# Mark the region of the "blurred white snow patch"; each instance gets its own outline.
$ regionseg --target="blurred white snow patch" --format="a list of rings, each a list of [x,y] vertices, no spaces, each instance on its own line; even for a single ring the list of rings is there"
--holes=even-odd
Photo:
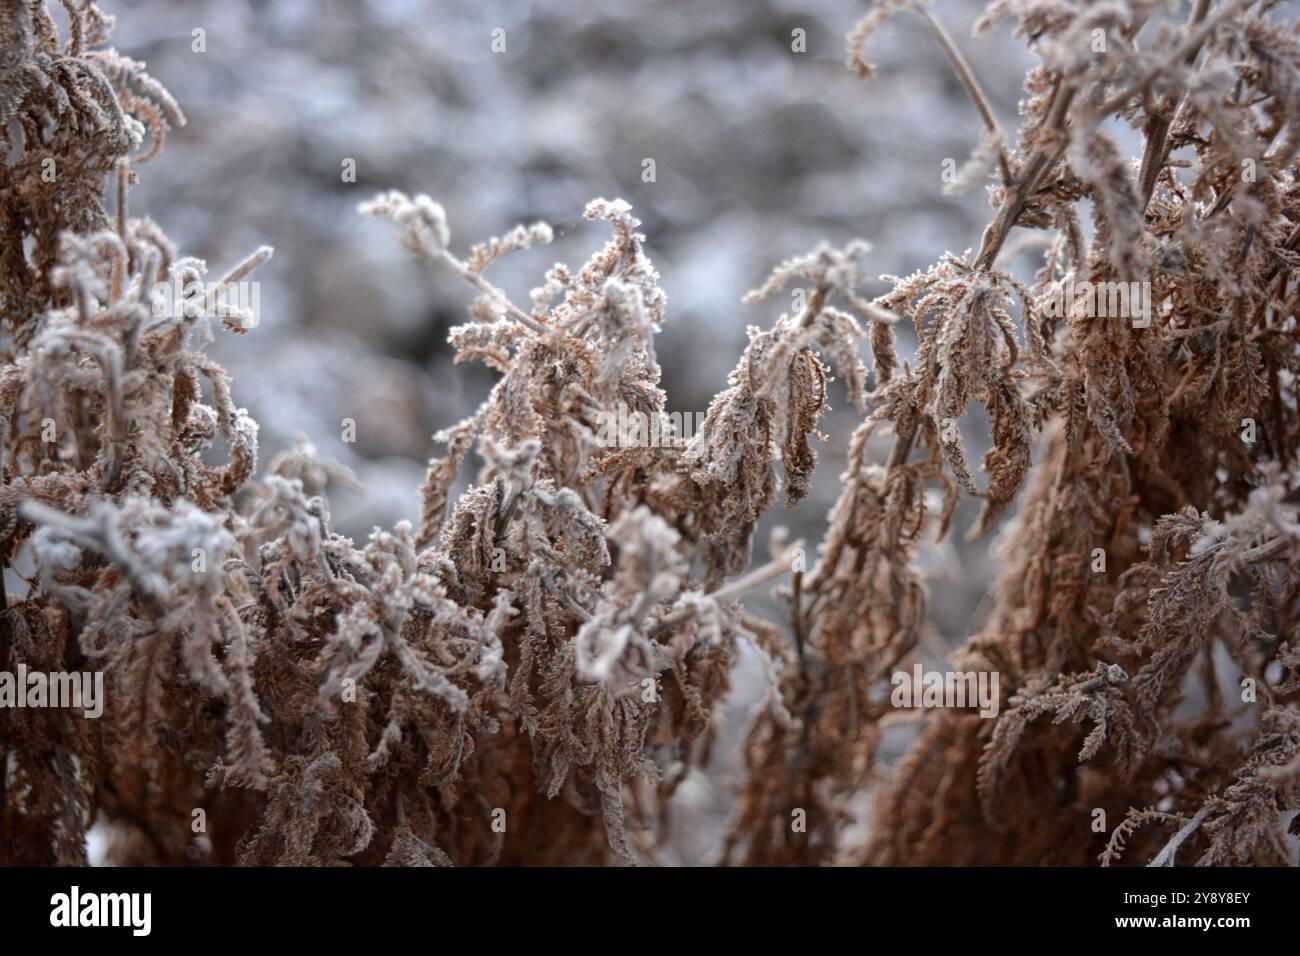
[[[90,866],[99,867],[106,865],[106,852],[110,841],[109,830],[111,825],[101,820],[94,823],[87,833],[86,842],[87,860]]]

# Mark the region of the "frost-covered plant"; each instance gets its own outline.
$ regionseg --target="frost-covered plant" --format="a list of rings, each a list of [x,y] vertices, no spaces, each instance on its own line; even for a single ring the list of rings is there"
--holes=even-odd
[[[667,319],[666,300],[628,203],[595,199],[584,212],[612,234],[581,269],[555,264],[523,309],[486,276],[510,252],[551,241],[546,224],[523,226],[460,254],[440,204],[390,191],[362,207],[391,221],[409,250],[478,290],[468,321],[450,332],[458,361],[480,360],[500,376],[480,410],[436,436],[448,450],[429,464],[418,527],[402,522],[360,546],[330,530],[325,490],[341,473],[304,442],[257,471],[257,430],[205,349],[213,319],[233,335],[249,327],[218,295],[270,257],[259,249],[205,291],[168,303],[155,286],[193,287],[207,266],[179,256],[154,222],[127,214],[133,167],[155,155],[181,111],[139,65],[104,47],[112,24],[92,0],[66,0],[71,35],[62,41],[42,0],[0,0],[0,135],[21,132],[0,172],[0,291],[6,364],[0,378],[0,555],[22,594],[6,594],[0,621],[0,670],[105,671],[110,699],[99,721],[53,707],[6,711],[0,721],[0,863],[84,863],[87,827],[107,824],[111,862],[407,865],[656,862],[680,784],[711,757],[720,704],[744,647],[770,676],[747,728],[738,808],[720,841],[723,861],[754,863],[1268,863],[1286,860],[1285,817],[1300,808],[1300,639],[1295,626],[1300,542],[1295,268],[1300,240],[1300,46],[1268,0],[1195,1],[1185,25],[1172,25],[1162,4],[993,3],[981,28],[1013,16],[1037,55],[1016,143],[1004,137],[970,68],[920,0],[888,0],[850,36],[850,64],[867,77],[870,33],[895,11],[916,11],[947,54],[987,128],[960,180],[992,176],[993,217],[976,251],[947,255],[869,300],[862,241],[786,260],[749,300],[763,302],[796,283],[806,294],[750,342],[689,443],[608,446],[600,420],[619,407],[655,419],[666,410],[653,338]],[[915,560],[927,536],[945,537],[962,493],[984,500],[973,534],[1003,525],[1003,574],[980,629],[959,655],[966,669],[998,671],[1004,696],[995,720],[965,708],[932,712],[892,778],[879,777],[878,748],[891,717],[890,675],[912,661],[926,625],[926,587]],[[752,561],[755,528],[784,489],[787,506],[808,494],[832,370],[863,417],[815,563],[775,534],[768,561]],[[1144,324],[1049,307],[1076,283],[1149,282],[1153,313]],[[1033,281],[1016,278],[1008,239],[1015,228],[1043,231],[1047,247]],[[958,426],[976,404],[987,412],[991,442],[978,480]],[[788,577],[781,623],[745,610],[744,595]],[[1142,133],[1142,157],[1129,164],[1113,137],[1116,119]],[[853,837],[862,796],[875,796],[866,843]],[[885,462],[869,460],[869,438],[889,430],[894,444]],[[472,451],[484,464],[463,495],[454,493]],[[1098,808],[1117,821],[1108,837],[1093,830]],[[913,356],[895,336],[903,322],[916,330]]]
[[[1296,155],[1300,140],[1300,54],[1295,25],[1271,2],[1194,0],[1180,25],[1163,3],[1100,4],[994,2],[976,30],[1012,17],[1042,62],[1028,75],[1018,147],[989,193],[996,212],[977,252],[900,283],[883,302],[912,309],[921,346],[905,399],[890,416],[903,443],[915,429],[934,447],[933,429],[970,398],[983,400],[993,424],[985,511],[1003,506],[1022,479],[1027,485],[998,550],[1006,565],[983,624],[961,653],[965,667],[999,671],[1008,704],[995,722],[968,711],[937,711],[877,803],[866,860],[873,863],[1077,864],[1119,857],[1136,862],[1294,863],[1281,834],[1300,802],[1294,678],[1297,466],[1295,263],[1300,240]],[[1096,318],[1097,309],[1051,310],[1050,303],[1074,280],[1149,284],[1153,314],[1147,322]],[[1045,230],[1050,242],[1033,284],[1024,289],[998,272],[1012,227]],[[1121,823],[1107,847],[1085,836],[1098,808]],[[1142,156],[1129,163],[1115,140],[1117,120],[1142,134]],[[866,70],[862,49],[889,4],[854,31],[850,58]],[[1023,349],[1017,350],[1005,309],[1014,290]],[[941,437],[938,443],[963,485],[962,461]],[[1031,440],[1042,436],[1030,471]]]

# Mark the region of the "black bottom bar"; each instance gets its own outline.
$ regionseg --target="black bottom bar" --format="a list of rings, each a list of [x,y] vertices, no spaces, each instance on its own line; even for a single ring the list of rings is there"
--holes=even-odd
[[[1278,933],[1293,917],[1295,873],[1260,869],[1139,870],[915,869],[890,870],[667,870],[333,870],[103,869],[0,870],[0,904],[6,941],[80,934],[80,943],[160,941],[185,945],[216,940],[273,945],[364,943],[370,945],[406,932],[435,945],[474,935],[495,947],[511,938],[554,945],[572,929],[591,943],[631,938],[668,940],[698,921],[720,935],[796,931],[825,942],[846,931],[858,940],[925,939],[939,946],[995,941],[1055,927],[1069,939],[1182,936],[1191,932],[1225,942],[1262,929]]]

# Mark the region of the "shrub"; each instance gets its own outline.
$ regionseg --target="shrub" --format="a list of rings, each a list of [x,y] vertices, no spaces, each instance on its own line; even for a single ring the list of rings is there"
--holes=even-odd
[[[865,242],[784,261],[752,301],[800,287],[799,307],[758,331],[689,441],[607,445],[597,431],[617,408],[657,422],[667,409],[653,343],[666,303],[629,205],[598,198],[584,212],[611,236],[580,270],[556,264],[522,309],[486,276],[509,252],[551,239],[542,223],[458,252],[442,208],[428,197],[385,193],[362,210],[391,220],[405,246],[479,291],[468,322],[450,333],[458,361],[481,360],[501,376],[480,410],[437,436],[448,452],[429,464],[420,523],[376,531],[362,547],[330,531],[325,489],[339,472],[304,443],[257,470],[257,430],[206,348],[213,318],[230,335],[249,331],[249,314],[225,296],[271,255],[261,248],[215,283],[150,220],[127,214],[133,168],[157,155],[182,112],[140,65],[105,46],[113,23],[91,0],[67,0],[70,36],[61,39],[43,0],[0,0],[0,125],[9,158],[0,169],[0,287],[7,361],[0,382],[2,560],[26,593],[6,595],[0,626],[0,671],[104,672],[109,696],[100,720],[54,706],[9,710],[0,724],[0,863],[82,864],[90,824],[110,824],[109,860],[120,863],[433,864],[655,862],[675,790],[710,757],[719,707],[743,644],[770,674],[743,744],[747,771],[720,858],[733,863],[1275,863],[1289,860],[1285,816],[1300,808],[1300,659],[1295,648],[1298,553],[1295,270],[1300,242],[1300,48],[1269,0],[1196,0],[1185,23],[1173,24],[1161,4],[994,2],[976,30],[1014,18],[1035,55],[1016,139],[1006,138],[958,49],[920,0],[885,0],[849,36],[849,65],[868,78],[871,33],[895,12],[918,14],[948,55],[987,129],[953,186],[988,180],[993,215],[979,246],[865,296]],[[926,586],[914,560],[925,537],[944,538],[960,495],[983,499],[973,535],[1000,525],[1001,576],[980,627],[956,656],[963,669],[1000,676],[996,718],[967,706],[926,711],[912,749],[890,774],[877,764],[883,732],[898,717],[889,686],[914,659],[926,617]],[[779,496],[790,506],[808,493],[832,371],[863,415],[815,563],[805,568],[804,543],[773,539],[768,560],[752,560],[754,529]],[[959,426],[974,405],[986,411],[991,444],[977,480]],[[1013,228],[1043,239],[1038,271],[1024,282],[1011,269]],[[764,620],[740,599],[779,580],[784,620]],[[471,450],[485,463],[467,493],[453,493]],[[868,460],[868,438],[887,429],[894,441],[887,461]],[[1141,134],[1141,156],[1129,163],[1119,146],[1125,126]],[[873,795],[866,840],[855,838],[859,799]],[[910,358],[894,334],[904,320],[916,331]]]

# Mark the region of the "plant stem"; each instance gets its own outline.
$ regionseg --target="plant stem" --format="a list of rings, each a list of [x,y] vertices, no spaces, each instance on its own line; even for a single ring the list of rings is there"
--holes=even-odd
[[[949,63],[977,109],[989,134],[997,140],[999,165],[1003,184],[1009,186],[1012,181],[1012,174],[1005,148],[1005,140],[994,116],[988,99],[968,63],[946,30],[925,6],[918,4],[909,8],[921,18],[944,53]]]
[[[1209,810],[1208,806],[1203,806],[1194,816],[1177,831],[1162,850],[1149,862],[1148,867],[1169,867],[1173,866],[1175,854],[1183,842],[1198,828],[1208,815]]]
[[[779,557],[707,594],[719,604],[725,604],[737,599],[746,593],[791,572],[794,552],[803,547],[803,542],[799,541],[790,546]],[[696,612],[693,604],[676,609],[654,624],[650,631],[650,636],[655,636],[689,619]]]
[[[1160,172],[1164,167],[1167,156],[1167,135],[1186,107],[1189,91],[1185,88],[1180,97],[1177,107],[1170,113],[1161,112],[1150,118],[1147,128],[1147,144],[1144,150],[1139,178],[1140,194],[1140,207],[1144,212],[1149,203]],[[1210,0],[1196,0],[1188,24],[1188,29],[1192,32],[1182,60],[1188,67],[1194,63],[1208,34],[1196,30],[1208,12]],[[1231,3],[1224,10],[1231,9]]]

